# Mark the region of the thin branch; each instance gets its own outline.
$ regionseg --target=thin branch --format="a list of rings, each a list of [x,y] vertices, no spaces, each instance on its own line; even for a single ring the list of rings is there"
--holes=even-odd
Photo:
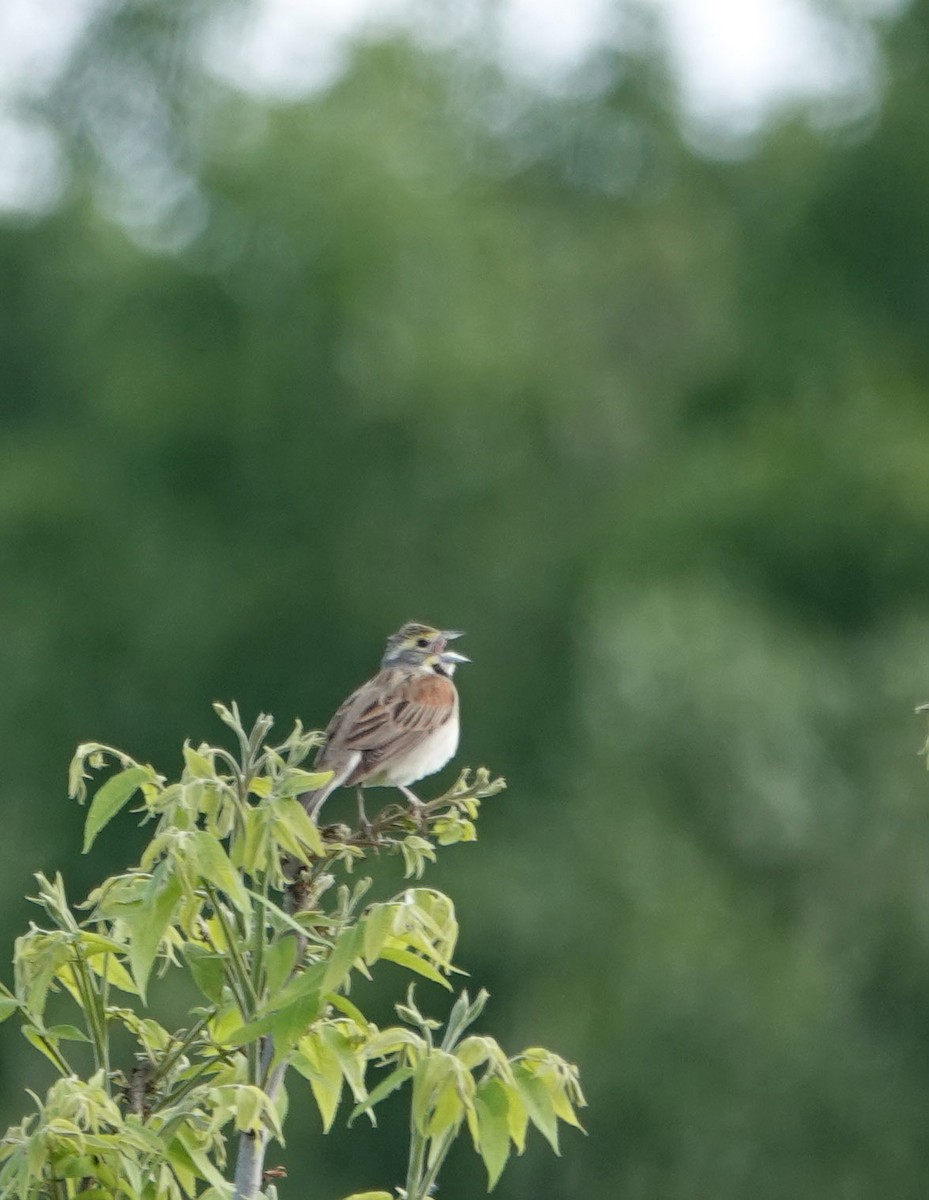
[[[430,801],[422,802],[420,808],[416,809],[411,805],[405,807],[393,802],[386,805],[366,827],[360,827],[347,838],[342,841],[343,845],[376,848],[385,845],[385,834],[408,834],[411,822],[415,829],[422,828],[423,818],[427,821],[443,816],[451,810],[466,811],[466,802],[497,794],[505,785],[502,779],[491,780],[479,777],[470,785],[458,791],[461,780],[444,794]]]
[[[446,1131],[442,1136],[442,1141],[431,1166],[429,1166],[422,1178],[420,1187],[422,1200],[427,1200],[432,1194],[439,1173],[445,1161],[451,1147],[457,1135],[458,1129]],[[419,1198],[411,1195],[408,1200],[419,1200]]]
[[[76,985],[81,995],[87,1030],[90,1035],[96,1068],[104,1072],[104,1086],[106,1093],[110,1094],[108,1035],[105,1016],[100,1007],[100,997],[95,980],[80,947],[79,941],[75,940],[73,944],[75,959],[73,974]]]
[[[187,1079],[172,1091],[167,1092],[162,1096],[151,1101],[150,1112],[157,1112],[175,1105],[191,1091],[202,1083],[205,1077],[211,1073],[215,1073],[217,1062],[230,1062],[231,1055],[218,1053],[215,1058],[204,1063]],[[161,1131],[161,1136],[166,1137],[167,1124]]]
[[[414,1118],[411,1112],[410,1129],[410,1148],[405,1190],[406,1200],[421,1200],[425,1194],[422,1190],[422,1185],[427,1144],[427,1138],[418,1129]]]
[[[237,938],[228,921],[226,913],[218,898],[216,891],[211,884],[204,881],[205,888],[222,929],[227,951],[225,962],[227,969],[227,978],[237,983],[239,988],[239,999],[251,1002],[251,1010],[242,1013],[249,1019],[257,1003],[257,996],[248,970],[240,949]],[[246,1003],[245,1008],[250,1008]]]
[[[183,1038],[175,1039],[174,1045],[161,1059],[158,1063],[154,1064],[150,1081],[153,1084],[167,1075],[179,1059],[193,1043],[196,1038],[213,1018],[218,1010],[215,1006],[190,1028]]]

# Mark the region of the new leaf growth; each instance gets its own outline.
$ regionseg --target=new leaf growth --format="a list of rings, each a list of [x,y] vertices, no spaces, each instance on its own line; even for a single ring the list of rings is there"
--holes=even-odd
[[[153,768],[101,743],[79,746],[70,769],[70,793],[83,804],[97,772],[118,767],[93,792],[85,824],[85,852],[131,801],[153,832],[138,864],[104,881],[82,904],[71,907],[62,878],[38,876],[36,903],[44,915],[15,944],[13,991],[0,988],[0,1020],[19,1015],[24,1036],[52,1065],[58,1077],[24,1121],[8,1130],[0,1146],[0,1200],[188,1200],[275,1200],[279,1171],[265,1169],[265,1148],[284,1137],[286,1076],[304,1080],[328,1132],[346,1093],[352,1098],[347,1120],[375,1119],[378,1104],[401,1092],[409,1108],[410,1150],[402,1200],[427,1200],[455,1139],[465,1127],[494,1187],[511,1152],[522,1153],[531,1124],[558,1150],[558,1122],[579,1125],[574,1110],[583,1103],[575,1068],[548,1050],[533,1048],[509,1058],[492,1037],[470,1032],[488,998],[460,993],[444,1026],[422,1013],[410,986],[396,1026],[379,1029],[349,997],[352,981],[389,960],[420,979],[450,991],[458,929],[452,900],[434,889],[412,885],[385,902],[365,902],[372,880],[351,878],[352,868],[376,854],[401,854],[407,879],[419,879],[439,847],[473,839],[481,802],[505,786],[486,771],[464,772],[449,791],[415,812],[391,802],[365,827],[315,826],[297,797],[329,779],[301,766],[320,738],[297,724],[283,744],[269,745],[270,718],[263,715],[246,731],[235,705],[215,709],[235,736],[237,753],[218,746],[184,744],[182,776],[170,782]],[[202,1000],[182,1028],[168,1029],[159,1020],[151,979],[176,971],[187,972]],[[363,1194],[390,1200],[388,1191]],[[57,1020],[69,1004],[68,1023]],[[303,1180],[300,1195],[314,1195]]]

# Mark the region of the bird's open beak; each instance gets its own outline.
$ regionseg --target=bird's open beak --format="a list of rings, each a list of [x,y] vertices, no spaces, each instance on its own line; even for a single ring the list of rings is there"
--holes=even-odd
[[[442,630],[439,643],[440,647],[439,654],[440,660],[447,664],[455,665],[472,661],[466,656],[454,651],[446,650],[445,648],[448,642],[463,636],[463,631],[447,630]]]

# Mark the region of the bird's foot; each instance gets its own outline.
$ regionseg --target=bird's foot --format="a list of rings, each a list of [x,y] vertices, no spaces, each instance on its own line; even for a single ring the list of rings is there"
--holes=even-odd
[[[407,787],[401,785],[400,789],[409,801],[411,811],[411,815],[417,823],[421,833],[428,834],[429,830],[428,817],[424,803]]]
[[[373,836],[373,828],[367,817],[365,808],[362,788],[360,786],[356,791],[358,810],[358,816],[359,830],[365,839],[371,839]]]

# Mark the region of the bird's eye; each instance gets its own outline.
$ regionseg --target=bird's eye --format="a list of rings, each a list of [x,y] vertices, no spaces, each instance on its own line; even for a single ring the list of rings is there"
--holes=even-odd
[[[416,645],[421,648],[426,648],[429,644],[428,638],[421,637],[416,640]]]

